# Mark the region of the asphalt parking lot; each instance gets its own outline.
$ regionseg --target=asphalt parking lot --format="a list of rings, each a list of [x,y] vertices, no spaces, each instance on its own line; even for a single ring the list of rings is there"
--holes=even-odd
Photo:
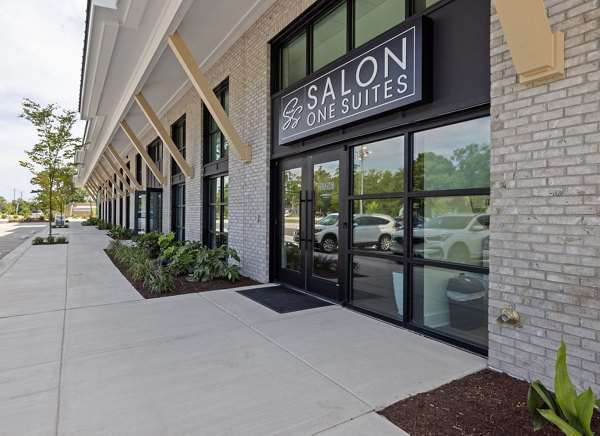
[[[39,232],[43,227],[49,225],[46,223],[14,223],[0,222],[0,259],[2,258],[24,242],[25,240],[30,238]]]

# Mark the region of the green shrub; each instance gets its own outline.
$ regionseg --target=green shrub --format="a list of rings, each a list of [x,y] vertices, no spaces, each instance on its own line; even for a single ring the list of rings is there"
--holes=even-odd
[[[228,262],[230,258],[237,262],[241,261],[236,251],[224,245],[218,248],[210,249],[203,247],[198,249],[193,267],[193,271],[189,276],[189,281],[200,282],[207,282],[213,280],[222,278],[234,282],[239,279],[240,275],[239,270],[239,266]]]
[[[132,238],[135,234],[133,230],[123,227],[117,226],[115,226],[107,232],[108,236],[112,238],[112,239],[121,240],[131,240]]]
[[[592,436],[591,424],[594,408],[600,409],[600,400],[596,400],[590,387],[578,396],[569,376],[566,364],[566,346],[561,337],[561,344],[558,349],[555,367],[555,394],[551,392],[538,380],[534,381],[530,386],[527,397],[527,405],[533,417],[533,425],[534,431],[541,429],[548,422],[555,424],[565,435],[581,435]]]
[[[81,223],[84,226],[96,226],[98,223],[99,219],[96,217],[89,217]]]
[[[145,285],[152,294],[161,294],[173,291],[174,289],[173,277],[166,269],[159,265],[154,261],[148,261],[147,264],[152,262],[152,266],[149,266],[146,277],[144,281],[144,287]]]
[[[136,242],[136,246],[143,250],[149,258],[156,259],[160,254],[159,238],[163,235],[158,232],[150,232],[145,234],[133,237],[135,242]]]
[[[63,236],[57,236],[55,242],[57,244],[64,244],[68,243],[67,237]]]
[[[48,236],[46,239],[46,243],[49,244],[54,244],[55,242],[55,237],[53,236]]]
[[[107,222],[102,220],[98,220],[96,224],[96,227],[100,230],[109,230],[113,227],[112,226],[111,224]]]
[[[45,239],[42,237],[39,236],[32,239],[32,245],[40,245],[44,244]]]

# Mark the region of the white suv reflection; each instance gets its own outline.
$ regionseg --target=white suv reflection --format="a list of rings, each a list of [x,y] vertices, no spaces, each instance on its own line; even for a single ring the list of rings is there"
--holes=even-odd
[[[483,260],[484,243],[489,237],[489,223],[490,219],[488,214],[464,214],[460,215],[450,215],[438,216],[426,221],[423,228],[413,228],[413,256],[422,258],[444,260],[457,263],[464,263],[481,265]],[[392,237],[390,249],[393,253],[403,254],[403,231],[397,231]]]
[[[353,217],[353,245],[356,247],[364,247],[375,246],[380,250],[389,250],[391,238],[392,234],[397,230],[398,226],[394,218],[388,215],[380,214],[355,214]],[[317,222],[314,229],[314,239],[315,249],[319,249],[326,253],[336,252],[338,244],[339,215],[335,213],[326,216]],[[297,229],[294,233],[294,240],[299,243],[300,237],[299,232]]]

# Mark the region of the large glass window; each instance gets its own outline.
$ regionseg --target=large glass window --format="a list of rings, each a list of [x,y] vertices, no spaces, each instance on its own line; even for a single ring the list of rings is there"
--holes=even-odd
[[[181,241],[185,241],[185,184],[175,184],[172,189],[172,226],[171,230],[175,233],[176,240]]]
[[[412,285],[413,299],[413,323],[445,335],[483,347],[487,347],[488,333],[487,325],[488,309],[488,292],[489,286],[488,275],[484,273],[469,272],[458,269],[451,269],[428,266],[422,266],[414,265],[413,270],[413,281]]]
[[[405,20],[406,1],[388,0],[355,0],[355,46],[357,47],[372,39],[384,31]]]
[[[490,212],[489,177],[490,155],[490,120],[488,116],[419,131],[407,130],[404,135],[354,146],[351,150],[353,174],[349,191],[348,206],[353,218],[350,245],[351,305],[390,319],[401,320],[477,347],[487,348],[487,308]],[[404,301],[410,301],[412,310],[408,314],[404,307]],[[413,157],[410,162],[405,162],[404,155]]]
[[[285,88],[295,83],[307,75],[307,69],[306,32],[303,32],[286,45],[281,50],[281,88]]]
[[[222,175],[216,177],[210,178],[208,182],[209,199],[208,222],[208,241],[207,245],[211,248],[218,247],[222,245],[227,245],[228,219],[228,175]]]
[[[179,120],[171,126],[171,137],[173,141],[177,148],[184,158],[186,157],[186,121],[184,116]],[[182,173],[181,169],[173,158],[171,158],[172,176],[176,176]]]
[[[346,53],[347,49],[347,9],[346,2],[342,4],[329,13],[314,24],[312,41],[313,43],[313,71],[317,70]]]
[[[353,256],[353,261],[351,266],[352,282],[352,303],[356,306],[388,317],[403,320],[404,295],[404,269],[403,265],[391,260],[364,256]]]
[[[490,117],[486,117],[414,133],[413,170],[413,186],[415,191],[430,190],[489,188],[490,178]]]
[[[136,154],[135,159],[135,175],[136,181],[140,184],[142,184],[142,158],[140,154]]]
[[[205,131],[206,145],[205,164],[211,162],[226,158],[228,151],[228,144],[224,136],[220,130],[216,122],[206,107],[205,108],[206,119],[205,126]],[[229,113],[229,94],[228,83],[224,82],[214,91],[218,99],[226,113]]]
[[[283,89],[294,84],[309,74],[325,66],[344,55],[347,51],[359,46],[379,35],[405,19],[409,6],[406,0],[339,0],[333,9],[329,8],[331,2],[325,2],[321,14],[315,14],[314,18],[308,20],[300,26],[291,35],[286,35],[285,40],[275,43],[276,62],[279,68],[279,89]],[[431,2],[431,0],[409,0],[416,2]],[[419,11],[425,8],[419,5]]]
[[[158,138],[147,147],[147,151],[150,158],[156,165],[159,170],[162,171],[163,148],[162,141]],[[160,188],[161,184],[148,167],[147,172],[147,180],[146,187]]]
[[[490,159],[490,117],[484,117],[413,133],[413,164],[412,184],[415,195],[411,201],[411,247],[407,248],[411,259],[419,259],[432,265],[412,265],[413,323],[454,338],[482,347],[487,347],[487,307],[490,217],[489,213]],[[403,236],[392,242],[392,246],[409,247],[404,240],[405,232]]]

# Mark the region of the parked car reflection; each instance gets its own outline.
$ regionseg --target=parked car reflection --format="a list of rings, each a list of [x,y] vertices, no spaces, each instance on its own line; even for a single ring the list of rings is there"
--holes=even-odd
[[[355,214],[353,217],[353,246],[361,248],[370,247],[375,247],[380,250],[389,250],[392,234],[399,228],[395,219],[388,215],[380,214]],[[314,229],[314,248],[328,254],[337,251],[339,230],[339,213],[334,213],[326,216],[317,222]],[[299,242],[300,238],[299,230],[294,231],[294,241]]]
[[[422,228],[414,228],[412,241],[413,245],[413,256],[428,259],[445,260],[456,263],[471,264],[484,266],[484,243],[489,237],[489,214],[461,214],[459,215],[450,215],[438,216],[426,221]],[[390,246],[392,253],[403,254],[404,231],[394,232]]]

